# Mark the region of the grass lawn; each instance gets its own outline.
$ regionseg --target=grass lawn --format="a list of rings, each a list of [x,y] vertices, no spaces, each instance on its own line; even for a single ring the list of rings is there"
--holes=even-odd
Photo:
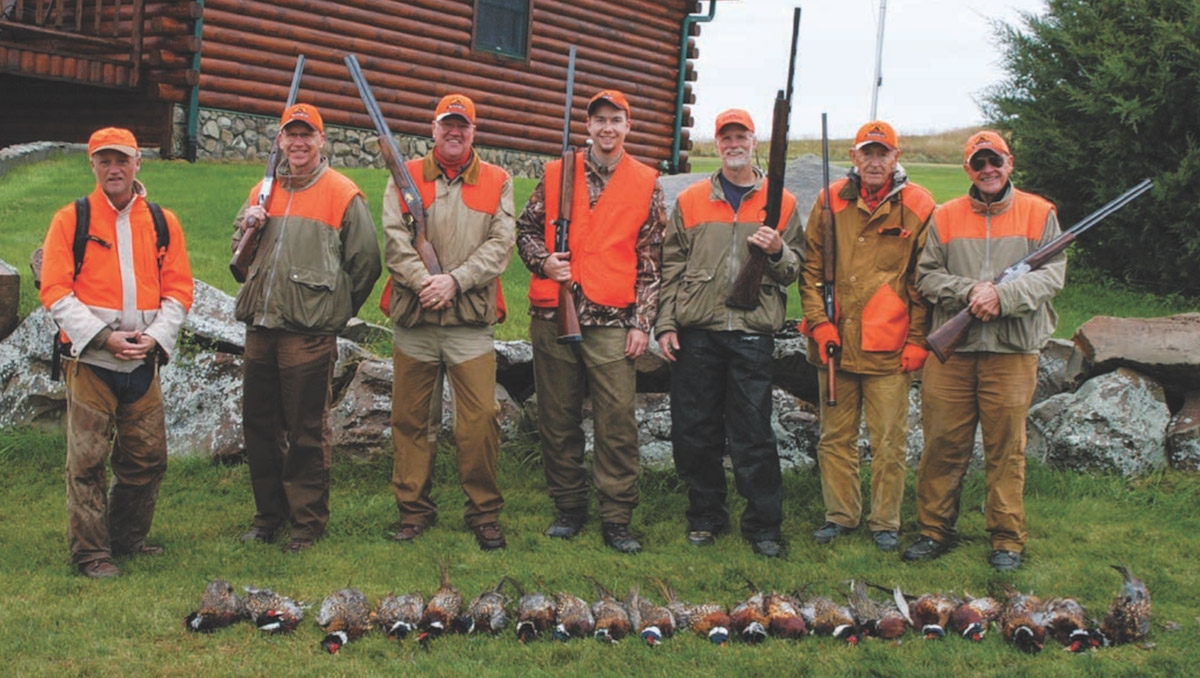
[[[552,515],[534,448],[527,444],[508,444],[500,462],[509,548],[502,552],[480,552],[462,523],[450,454],[439,455],[434,496],[443,509],[440,523],[414,543],[401,546],[384,539],[397,517],[389,486],[390,463],[335,460],[331,520],[328,536],[307,553],[286,557],[273,546],[237,542],[253,511],[247,467],[220,467],[198,458],[174,459],[164,483],[151,541],[167,548],[163,556],[119,561],[122,577],[92,582],[76,575],[66,561],[62,438],[8,429],[0,432],[0,454],[8,479],[0,504],[0,571],[9,583],[0,599],[0,617],[8,676],[230,675],[568,675],[613,676],[770,675],[1189,676],[1200,661],[1196,602],[1200,579],[1190,555],[1200,551],[1200,477],[1168,472],[1137,483],[1075,475],[1031,465],[1027,484],[1030,542],[1024,569],[1003,577],[985,565],[988,547],[980,506],[985,493],[978,473],[968,479],[964,493],[960,546],[934,563],[910,565],[876,551],[864,529],[829,546],[816,546],[807,535],[822,522],[819,479],[810,472],[785,474],[785,557],[774,561],[756,557],[733,535],[708,548],[689,547],[684,538],[686,497],[671,473],[646,473],[633,526],[646,548],[640,555],[622,556],[602,547],[595,518],[571,543],[541,537]],[[993,630],[978,646],[952,636],[939,643],[908,635],[896,644],[871,640],[854,649],[826,637],[718,647],[687,633],[652,649],[631,639],[612,647],[592,640],[519,644],[511,628],[498,638],[453,636],[440,639],[426,653],[411,639],[399,643],[374,632],[331,657],[320,649],[314,606],[294,635],[268,638],[246,623],[201,636],[184,631],[181,619],[195,608],[207,580],[220,577],[236,585],[267,586],[318,605],[325,595],[350,584],[363,590],[373,604],[389,592],[420,591],[428,597],[437,587],[439,561],[449,564],[452,580],[468,599],[509,574],[528,590],[567,591],[592,599],[592,576],[620,595],[636,584],[658,599],[653,580],[669,580],[685,600],[733,603],[745,597],[745,577],[764,589],[808,591],[841,599],[844,579],[863,578],[916,593],[943,589],[982,595],[1007,580],[1023,591],[1075,597],[1100,617],[1121,581],[1108,564],[1125,560],[1147,584],[1154,601],[1154,625],[1146,643],[1074,655],[1051,645],[1037,656],[1022,655]],[[902,526],[906,545],[914,533],[911,474]],[[744,504],[735,497],[731,507],[736,517]]]

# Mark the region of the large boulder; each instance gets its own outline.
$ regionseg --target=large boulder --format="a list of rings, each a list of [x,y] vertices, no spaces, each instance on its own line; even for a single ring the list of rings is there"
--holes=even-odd
[[[1171,417],[1162,387],[1153,379],[1127,368],[1119,368],[1114,372],[1088,380],[1077,392],[1056,395],[1034,407],[1029,416],[1027,455],[1053,466],[1091,473],[1116,473],[1126,477],[1140,477],[1167,465],[1165,440],[1166,430]]]
[[[1200,312],[1158,318],[1120,318],[1097,316],[1086,322],[1078,329],[1073,338],[1076,349],[1069,368],[1078,382],[1112,371],[1120,367],[1129,367],[1154,378],[1169,391],[1182,394],[1194,389],[1200,382]]]
[[[7,337],[15,328],[18,323],[18,313],[20,298],[20,275],[17,269],[0,259],[0,339]]]
[[[51,381],[51,349],[57,329],[48,312],[39,306],[0,344],[0,428],[18,425],[35,425],[53,429],[60,428],[65,406],[65,393],[62,381]]]
[[[1185,397],[1183,406],[1172,418],[1167,431],[1167,452],[1171,467],[1179,470],[1200,471],[1200,391],[1191,391]]]

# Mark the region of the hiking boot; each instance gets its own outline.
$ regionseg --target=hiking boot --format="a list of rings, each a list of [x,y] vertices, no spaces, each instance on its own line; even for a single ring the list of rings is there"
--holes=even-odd
[[[943,543],[926,536],[921,536],[914,544],[904,551],[902,555],[902,560],[911,562],[936,559],[950,550],[950,545],[947,543]]]
[[[617,523],[602,523],[602,529],[603,541],[608,546],[621,553],[631,554],[641,551],[641,546],[631,533],[627,524]]]
[[[586,520],[586,513],[578,512],[570,512],[558,511],[554,520],[544,534],[548,537],[562,539],[568,539],[574,537],[583,527]]]
[[[752,550],[755,554],[770,558],[776,558],[780,556],[782,551],[782,545],[778,540],[768,539],[757,541],[752,543]]]
[[[813,533],[813,538],[816,543],[825,544],[829,543],[836,538],[849,534],[853,531],[853,528],[848,528],[832,522],[826,522],[824,525]]]
[[[473,529],[476,541],[481,549],[486,551],[493,550],[502,549],[506,547],[506,540],[500,527],[497,522],[492,522],[476,526]]]
[[[880,531],[874,531],[872,535],[874,543],[879,550],[885,552],[889,552],[896,551],[899,546],[899,536],[897,531],[882,530]]]
[[[989,563],[996,571],[1010,571],[1018,569],[1021,565],[1021,553],[1007,550],[994,550],[989,557]]]
[[[425,527],[421,525],[413,524],[402,524],[399,530],[390,537],[394,541],[403,543],[410,542],[414,540],[423,534]]]
[[[314,545],[315,541],[304,539],[292,538],[289,543],[282,547],[283,554],[296,554],[306,550]]]
[[[273,541],[275,537],[275,530],[255,526],[239,538],[242,543],[253,542],[269,543]]]
[[[111,560],[103,559],[92,561],[79,565],[80,572],[86,577],[94,579],[109,578],[119,576],[120,571]]]

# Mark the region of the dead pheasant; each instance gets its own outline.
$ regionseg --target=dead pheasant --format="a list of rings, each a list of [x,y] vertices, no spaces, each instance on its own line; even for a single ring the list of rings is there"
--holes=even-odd
[[[519,641],[525,643],[536,639],[553,627],[555,622],[556,608],[555,601],[543,593],[537,592],[525,593],[515,580],[509,579],[518,593],[517,619],[516,634]]]
[[[421,617],[419,624],[421,632],[418,638],[422,645],[427,648],[429,642],[439,637],[449,629],[462,610],[462,595],[450,582],[448,567],[443,563],[440,568],[441,572],[441,580],[440,587],[429,600]]]
[[[763,641],[767,636],[766,626],[769,622],[766,612],[764,595],[748,578],[746,582],[751,594],[749,598],[735,606],[730,612],[731,630],[746,643],[752,645]]]
[[[840,639],[851,645],[858,645],[859,637],[854,616],[847,607],[839,605],[827,597],[819,596],[806,596],[798,592],[793,596],[801,601],[800,612],[806,623],[811,633],[818,635],[829,635]]]
[[[323,602],[318,612],[316,623],[327,633],[320,646],[332,654],[336,654],[342,646],[359,638],[369,631],[374,621],[374,614],[370,608],[365,595],[360,590],[353,588],[345,588],[330,594]]]
[[[592,613],[595,620],[595,628],[593,634],[596,639],[610,643],[617,643],[630,633],[632,627],[628,612],[623,604],[614,597],[610,591],[597,581],[592,579],[599,599],[592,605]]]
[[[479,631],[495,634],[499,633],[508,624],[508,613],[505,607],[512,601],[500,591],[508,578],[502,577],[494,588],[482,592],[472,600],[464,614],[457,617],[454,623],[456,631],[466,634]]]
[[[657,583],[667,601],[666,606],[673,614],[678,628],[686,628],[715,644],[723,645],[728,642],[730,628],[732,623],[724,606],[718,603],[708,603],[689,605],[680,600],[674,590],[664,582]]]
[[[186,630],[195,632],[208,633],[231,625],[246,615],[245,602],[235,594],[232,585],[223,579],[216,579],[207,585],[202,596],[198,609],[187,616],[184,621]]]
[[[636,633],[652,647],[663,639],[672,637],[675,631],[675,620],[670,610],[640,595],[639,586],[633,586],[626,603],[631,620],[631,626]]]
[[[289,597],[278,594],[269,589],[262,589],[246,586],[247,598],[245,603],[246,615],[260,631],[273,634],[289,633],[297,627],[303,618],[306,604],[299,603]]]
[[[990,597],[974,598],[966,593],[966,600],[959,605],[951,615],[949,628],[954,632],[971,641],[978,642],[982,640],[991,622],[999,617],[1001,610],[1001,603]]]
[[[1007,598],[1000,615],[1000,624],[1004,638],[1023,651],[1032,654],[1039,652],[1044,647],[1045,629],[1040,622],[1042,614],[1042,603],[1038,597],[1019,593],[1006,582],[1004,586]]]
[[[771,592],[765,596],[764,603],[768,620],[767,629],[770,634],[778,638],[799,640],[808,634],[807,626],[799,611],[799,604],[790,597],[776,592]]]
[[[1111,604],[1101,625],[1100,630],[1107,644],[1120,644],[1138,641],[1144,638],[1149,631],[1151,612],[1151,598],[1145,584],[1134,576],[1128,566],[1122,564],[1111,567],[1121,573],[1123,580],[1122,588]]]
[[[573,638],[581,638],[591,636],[595,628],[595,622],[590,605],[584,600],[567,592],[561,592],[557,594],[552,613],[556,615],[556,622],[553,634],[554,639],[564,642]]]
[[[1053,598],[1045,603],[1040,621],[1045,628],[1047,635],[1067,647],[1068,651],[1079,652],[1099,646],[1101,642],[1099,635],[1089,631],[1087,614],[1081,604],[1074,598]]]
[[[913,627],[927,640],[944,638],[951,614],[958,607],[959,601],[941,593],[928,593],[919,597],[909,605],[910,609],[910,617]]]
[[[851,582],[852,593],[849,602],[849,606],[854,615],[858,627],[864,636],[871,636],[886,640],[894,640],[903,636],[910,626],[910,621],[908,604],[898,586],[893,592],[894,602],[879,602],[867,597],[867,582],[861,580]]]
[[[425,602],[422,594],[417,591],[399,596],[390,594],[380,601],[376,611],[376,621],[389,639],[404,639],[417,628],[425,606]]]

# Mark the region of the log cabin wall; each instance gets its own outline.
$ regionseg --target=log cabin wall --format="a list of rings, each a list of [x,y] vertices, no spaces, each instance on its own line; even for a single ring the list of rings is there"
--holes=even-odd
[[[476,0],[273,0],[205,0],[199,100],[201,108],[278,118],[284,103],[297,53],[306,55],[306,67],[298,100],[319,106],[328,125],[373,130],[343,63],[344,54],[355,52],[393,133],[428,138],[433,109],[442,95],[459,90],[477,103],[477,145],[531,154],[556,155],[560,150],[568,46],[577,44],[576,82],[571,129],[571,143],[581,146],[586,140],[585,106],[592,93],[607,88],[621,89],[631,102],[633,125],[626,147],[638,158],[661,169],[670,159],[676,100],[680,32],[684,17],[695,8],[695,0],[531,0],[531,27],[527,59],[507,57],[472,49]],[[685,105],[681,169],[686,172],[687,129],[692,123]]]

